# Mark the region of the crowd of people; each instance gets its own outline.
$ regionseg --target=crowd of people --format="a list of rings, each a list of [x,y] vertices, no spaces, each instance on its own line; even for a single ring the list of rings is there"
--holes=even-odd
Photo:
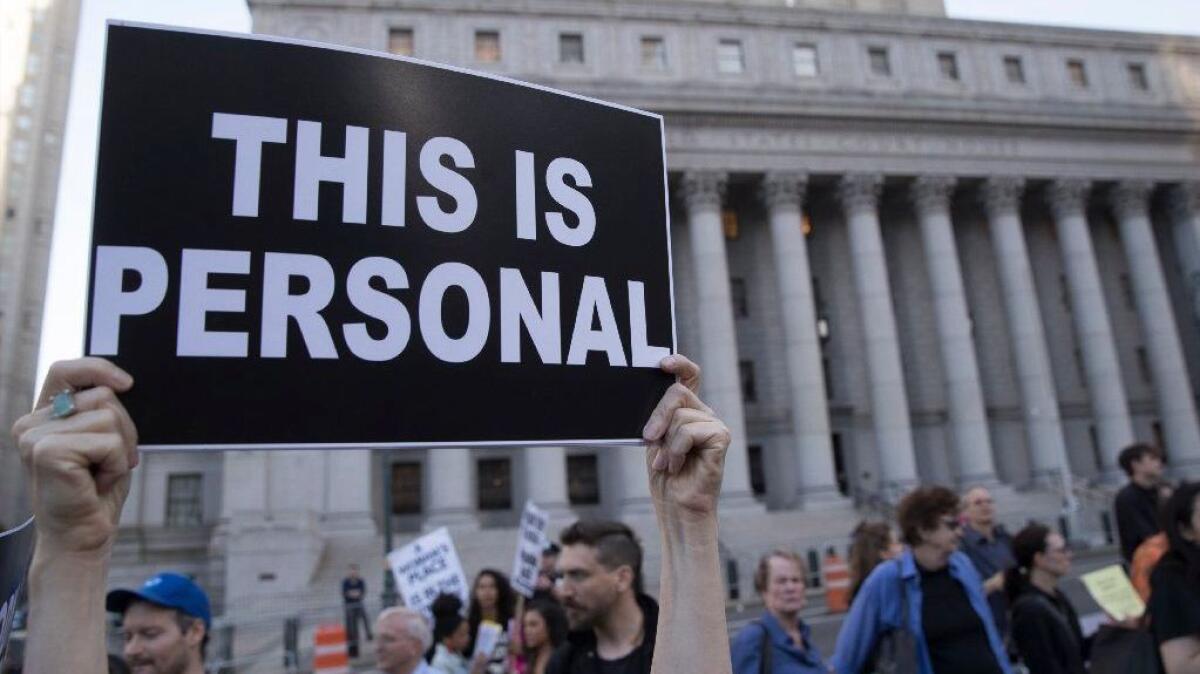
[[[645,426],[647,477],[660,527],[662,553],[658,601],[645,592],[642,544],[631,528],[617,521],[581,520],[566,528],[543,554],[533,597],[518,596],[503,572],[488,568],[475,575],[466,604],[452,595],[440,595],[426,611],[390,606],[369,622],[363,605],[367,587],[353,566],[342,584],[347,630],[357,649],[359,627],[373,645],[377,671],[393,674],[614,674],[656,672],[716,672],[798,674],[913,672],[925,674],[1047,674],[1120,671],[1200,672],[1200,483],[1184,483],[1172,490],[1164,480],[1162,455],[1152,445],[1131,445],[1119,457],[1130,483],[1116,497],[1115,510],[1123,556],[1148,609],[1142,618],[1116,616],[1095,635],[1084,635],[1077,612],[1059,586],[1071,570],[1071,549],[1060,531],[1033,521],[1011,536],[997,520],[993,496],[981,485],[960,494],[942,486],[918,486],[896,506],[894,522],[866,521],[854,528],[849,558],[851,602],[832,653],[822,654],[803,619],[809,574],[804,557],[783,548],[761,556],[752,578],[764,611],[729,640],[717,544],[717,507],[729,432],[699,397],[699,368],[682,356],[670,356],[661,366],[676,378]],[[35,409],[13,427],[31,483],[38,532],[29,579],[30,617],[26,672],[107,672],[201,674],[212,622],[208,597],[194,581],[174,573],[158,573],[136,589],[104,592],[108,563],[131,472],[138,462],[136,430],[117,396],[134,384],[130,376],[102,359],[88,358],[54,365]],[[106,611],[120,615],[124,657],[107,656],[103,635]],[[1113,669],[1115,662],[1139,662],[1154,669]],[[479,639],[484,624],[499,632],[499,639]]]

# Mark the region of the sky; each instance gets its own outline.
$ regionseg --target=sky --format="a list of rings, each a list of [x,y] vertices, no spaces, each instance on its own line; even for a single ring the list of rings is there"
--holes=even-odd
[[[116,19],[239,32],[249,32],[250,17],[244,0],[84,0],[64,143],[64,159],[58,194],[37,380],[41,381],[51,361],[81,356],[83,344],[86,285],[103,54],[105,20]],[[1078,27],[1200,35],[1200,0],[971,0],[944,0],[949,17]]]

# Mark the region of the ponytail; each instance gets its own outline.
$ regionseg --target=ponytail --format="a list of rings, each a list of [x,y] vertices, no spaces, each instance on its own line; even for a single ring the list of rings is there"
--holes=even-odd
[[[1014,536],[1012,542],[1012,551],[1017,564],[1005,572],[1005,593],[1011,605],[1030,585],[1030,576],[1035,556],[1046,551],[1046,540],[1051,531],[1047,526],[1032,521]]]

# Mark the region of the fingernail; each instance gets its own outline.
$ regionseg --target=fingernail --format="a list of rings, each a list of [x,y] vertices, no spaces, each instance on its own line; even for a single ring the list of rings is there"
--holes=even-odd
[[[675,355],[669,355],[664,357],[660,363],[661,366],[669,367],[675,363]]]
[[[657,426],[656,419],[650,419],[643,428],[643,438],[648,441],[655,439],[657,436]]]
[[[656,471],[661,471],[666,467],[667,463],[666,459],[662,450],[660,450],[656,455],[652,465],[652,468]]]

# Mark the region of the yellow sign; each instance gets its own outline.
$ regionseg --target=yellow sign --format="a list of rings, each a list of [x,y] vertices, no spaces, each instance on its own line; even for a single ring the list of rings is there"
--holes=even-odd
[[[1136,592],[1124,570],[1120,565],[1115,564],[1082,575],[1081,579],[1088,591],[1102,609],[1113,618],[1119,621],[1129,618],[1138,618],[1144,613],[1145,605]]]

